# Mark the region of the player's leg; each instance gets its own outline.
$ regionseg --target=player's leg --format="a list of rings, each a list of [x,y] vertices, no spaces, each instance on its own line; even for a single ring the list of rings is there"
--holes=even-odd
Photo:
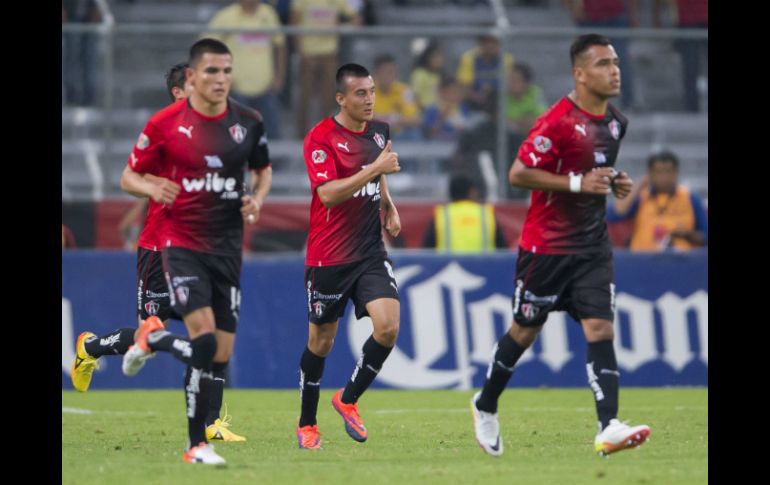
[[[165,328],[167,321],[172,315],[181,320],[180,316],[175,313],[171,306],[169,283],[163,270],[162,257],[160,251],[150,251],[139,247],[138,264],[138,301],[137,310],[140,323],[134,338],[135,345],[129,347],[130,353],[128,357],[124,357],[123,366],[124,375],[133,376],[142,369],[147,359],[151,358],[158,351],[168,352],[187,366],[190,362],[191,349],[189,338],[168,332]]]
[[[205,421],[208,411],[213,381],[211,371],[213,359],[217,349],[217,340],[215,334],[215,321],[212,307],[206,306],[185,314],[184,319],[190,337],[191,357],[185,376],[184,387],[187,406],[188,430],[188,448],[183,457],[184,461],[192,463],[217,464],[224,464],[225,460],[214,452],[206,437],[206,430]]]
[[[520,249],[516,269],[516,288],[512,298],[513,316],[511,327],[498,341],[495,345],[482,390],[472,397],[471,404],[476,439],[482,450],[493,456],[500,456],[503,452],[503,442],[500,434],[497,410],[499,397],[505,389],[513,373],[515,365],[527,349],[532,345],[547,319],[548,312],[560,309],[559,296],[568,280],[565,275],[569,262],[566,256],[556,256],[538,255]]]
[[[580,322],[587,342],[587,361],[586,366],[588,381],[594,396],[598,421],[598,433],[595,439],[595,450],[602,455],[636,446],[644,442],[649,434],[649,429],[646,425],[631,427],[617,421],[619,397],[619,372],[613,343],[614,337],[613,321],[614,317],[614,268],[610,250],[595,256],[583,256],[575,269],[575,278],[572,284],[569,313]]]
[[[300,391],[301,413],[297,429],[297,436],[299,447],[305,449],[319,449],[321,445],[316,418],[320,391],[320,384],[324,369],[325,359],[332,349],[340,318],[343,314],[357,277],[361,270],[358,263],[324,267],[306,266],[304,280],[307,294],[308,316],[308,341],[300,360]]]
[[[93,373],[98,366],[97,360],[101,357],[107,355],[124,355],[133,344],[138,328],[120,328],[99,336],[89,331],[80,334],[76,342],[76,356],[71,371],[71,377],[74,389],[85,393],[89,388]],[[165,285],[163,278],[160,256],[159,252],[152,251],[139,247],[137,254],[137,305],[138,327],[150,315],[155,313],[149,313],[160,309],[161,303],[156,300],[157,283],[160,279],[161,289],[158,293],[162,292]],[[168,298],[167,289],[165,289],[166,307]]]
[[[246,438],[235,433],[230,430],[230,417],[226,412],[224,417],[220,417],[224,394],[228,365],[233,353],[236,331],[240,312],[241,300],[240,278],[242,261],[240,256],[209,258],[210,269],[213,275],[212,288],[212,303],[216,324],[217,351],[214,357],[212,367],[213,380],[208,414],[206,418],[206,431],[208,440],[219,440],[229,442],[244,442]]]
[[[368,434],[358,411],[357,402],[376,377],[396,343],[400,325],[400,304],[397,285],[390,260],[379,258],[365,264],[363,271],[356,281],[352,296],[355,306],[357,319],[370,315],[373,326],[373,332],[363,345],[362,352],[350,379],[345,387],[333,395],[332,404],[343,418],[349,436],[360,443],[367,439]]]
[[[317,422],[317,412],[320,394],[320,384],[324,369],[325,360],[332,348],[338,328],[338,320],[326,323],[316,323],[310,320],[308,328],[308,338],[307,345],[302,354],[300,361],[300,390],[301,412],[297,429],[298,447],[305,449],[318,449],[321,445]]]
[[[212,362],[217,350],[215,314],[212,308],[213,278],[210,260],[213,256],[181,248],[164,248],[163,253],[163,267],[168,284],[171,307],[176,314],[183,316],[189,337],[189,364],[185,375],[184,386],[188,425],[188,448],[183,457],[184,461],[208,464],[224,464],[224,459],[216,454],[206,440],[205,421],[208,411],[212,382]],[[137,346],[141,343],[141,328]],[[132,348],[123,359],[128,358]],[[145,323],[154,320],[150,317]]]
[[[220,415],[224,397],[224,388],[226,384],[228,365],[233,352],[235,337],[235,333],[223,330],[217,328],[216,332],[217,344],[217,351],[212,366],[212,372],[213,378],[209,410],[206,420],[206,433],[209,441],[242,442],[246,441],[245,437],[237,434],[230,430],[231,418],[227,411],[223,417]]]

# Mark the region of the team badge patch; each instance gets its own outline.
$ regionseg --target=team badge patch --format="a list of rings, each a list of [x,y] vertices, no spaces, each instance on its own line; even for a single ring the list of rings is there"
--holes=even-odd
[[[149,138],[146,134],[142,133],[141,133],[136,144],[136,146],[139,150],[143,150],[147,148],[148,147],[150,143],[150,139]]]
[[[536,136],[533,142],[534,147],[537,151],[544,154],[548,152],[552,148],[552,143],[550,139],[546,137],[542,136]]]
[[[384,149],[385,144],[385,140],[383,136],[379,133],[375,133],[373,139],[380,149]]]
[[[608,125],[610,132],[614,139],[619,139],[620,131],[620,125],[617,120],[613,119]]]
[[[247,130],[243,126],[237,123],[229,128],[229,132],[231,136],[235,142],[241,144],[244,139],[246,135]]]
[[[324,163],[327,157],[325,151],[321,150],[315,150],[311,153],[311,157],[314,163],[319,164]]]

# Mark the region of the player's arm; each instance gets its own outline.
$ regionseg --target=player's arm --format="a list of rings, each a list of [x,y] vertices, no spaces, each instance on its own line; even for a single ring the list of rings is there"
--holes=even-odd
[[[398,154],[392,151],[392,143],[389,139],[387,144],[375,161],[364,169],[349,177],[331,180],[317,187],[316,191],[322,203],[328,208],[333,207],[353,197],[354,194],[377,176],[401,171],[398,162]]]
[[[615,169],[608,167],[597,168],[584,174],[566,175],[556,174],[549,171],[527,166],[518,158],[516,158],[508,174],[509,181],[512,186],[541,191],[576,192],[598,195],[606,195],[611,192],[610,181]]]
[[[258,221],[263,204],[271,188],[272,182],[272,167],[269,165],[260,169],[251,169],[250,191],[242,197],[243,204],[241,208],[241,212],[246,222],[253,224]]]
[[[120,186],[122,190],[136,197],[145,198],[151,198],[156,202],[166,204],[172,204],[182,187],[168,179],[150,174],[142,174],[135,171],[128,165],[124,168],[120,181]]]
[[[392,237],[396,237],[400,233],[401,227],[400,217],[395,205],[389,193],[386,177],[383,173],[380,178],[381,208],[384,214],[385,228]]]

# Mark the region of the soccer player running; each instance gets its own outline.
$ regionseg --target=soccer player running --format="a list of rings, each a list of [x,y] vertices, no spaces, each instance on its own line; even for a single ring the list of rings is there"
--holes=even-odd
[[[400,320],[400,303],[394,274],[382,241],[380,211],[384,214],[385,229],[394,237],[400,232],[400,218],[389,192],[385,175],[400,171],[397,153],[392,151],[388,124],[372,121],[375,98],[374,82],[367,69],[357,64],[345,64],[338,69],[336,76],[336,100],[340,108],[339,113],[320,122],[305,137],[303,150],[312,192],[310,223],[307,248],[305,278],[309,319],[309,338],[300,361],[300,386],[301,414],[296,432],[300,448],[315,449],[322,447],[316,417],[325,358],[330,353],[347,301],[352,298],[357,318],[371,316],[374,332],[363,345],[362,354],[347,385],[333,395],[332,406],[342,416],[347,433],[359,443],[367,440],[367,431],[357,409],[358,400],[375,378],[396,342]]]
[[[181,187],[165,178],[149,174],[135,174],[130,166],[126,166],[122,180],[126,188],[131,190],[131,183],[139,176],[158,185],[148,197],[138,191],[134,194],[143,197],[138,201],[144,205],[149,204],[144,226],[137,242],[137,316],[139,326],[147,319],[153,319],[152,325],[156,328],[164,327],[170,317],[182,320],[171,310],[168,286],[163,272],[161,260],[160,221],[164,205],[160,200],[174,200]],[[121,328],[100,336],[88,331],[81,333],[76,342],[76,356],[71,371],[72,386],[80,392],[87,392],[100,356],[124,355],[133,344],[138,328]],[[229,414],[220,420],[227,363],[214,360],[213,368],[214,381],[206,424],[206,432],[208,440],[219,440],[231,442],[246,441],[245,437],[236,434],[229,430]],[[187,63],[180,63],[173,66],[166,74],[167,89],[172,102],[187,98],[192,93],[192,85],[186,81]],[[174,356],[189,365],[189,339],[180,336],[176,345],[172,346]],[[137,373],[144,364],[144,360],[139,359],[132,372]]]
[[[610,192],[620,199],[628,195],[634,183],[626,173],[613,170],[621,141],[626,131],[627,119],[607,101],[620,93],[619,59],[608,38],[594,34],[577,37],[570,49],[575,89],[540,117],[521,146],[509,173],[509,181],[514,186],[532,189],[531,204],[524,223],[517,262],[511,328],[496,344],[482,391],[475,394],[471,401],[476,439],[486,453],[497,457],[503,453],[497,410],[499,397],[505,388],[520,357],[531,346],[551,311],[566,311],[581,324],[587,343],[587,375],[596,403],[599,431],[594,440],[595,450],[602,455],[641,445],[651,433],[647,425],[631,427],[617,420],[618,408],[619,375],[613,343],[614,293],[613,257],[605,219],[606,197]]]
[[[131,180],[122,180],[124,189],[131,193],[148,196],[157,190],[157,185],[139,176],[145,173],[161,173],[181,188],[175,197],[165,193],[158,201],[164,204],[161,220],[161,238],[163,269],[169,290],[170,303],[175,313],[182,316],[190,337],[189,346],[180,345],[181,338],[167,332],[149,317],[139,329],[135,343],[124,356],[123,371],[130,376],[154,351],[181,352],[189,359],[185,380],[189,443],[183,458],[186,462],[220,465],[226,462],[207,441],[205,425],[213,383],[212,362],[228,362],[232,353],[240,306],[240,279],[242,252],[243,221],[256,222],[262,205],[269,191],[272,178],[263,121],[259,113],[228,98],[232,77],[232,56],[226,45],[216,39],[198,40],[191,48],[187,76],[194,89],[189,98],[171,105],[150,118],[129,158]],[[248,166],[251,173],[251,189],[244,195],[244,169]]]

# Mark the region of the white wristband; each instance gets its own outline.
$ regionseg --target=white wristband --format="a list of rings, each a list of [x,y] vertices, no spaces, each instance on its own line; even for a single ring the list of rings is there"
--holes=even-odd
[[[570,192],[577,193],[581,193],[582,180],[583,174],[575,174],[571,172],[569,174],[570,179],[569,180]]]

